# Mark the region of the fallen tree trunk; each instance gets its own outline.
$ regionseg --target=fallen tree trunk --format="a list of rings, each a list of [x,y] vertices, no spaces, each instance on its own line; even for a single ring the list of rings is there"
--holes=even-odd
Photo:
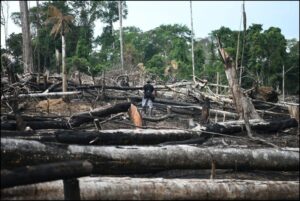
[[[163,142],[172,141],[185,140],[201,136],[201,132],[194,132],[186,130],[182,130],[150,129],[116,129],[114,130],[110,130],[88,131],[74,131],[70,130],[66,131],[64,130],[60,130],[55,132],[56,138],[58,142],[73,144],[82,144],[89,145],[87,144],[100,145],[149,145],[158,144]]]
[[[127,112],[131,104],[130,102],[126,102],[124,103],[120,103],[110,106],[111,105],[102,108],[98,108],[91,111],[79,113],[72,116],[69,121],[70,125],[74,127],[80,126],[81,124],[92,121],[97,117],[105,117],[111,114],[114,114],[122,112]]]
[[[92,89],[100,88],[103,89],[103,88],[106,89],[123,90],[143,90],[143,86],[128,87],[122,86],[117,86],[99,85],[92,85],[86,86],[88,85],[84,85],[75,87],[77,90]],[[189,85],[196,85],[192,82],[180,82],[178,83],[177,83],[169,85],[155,85],[155,90],[166,89],[178,87],[181,87]]]
[[[27,126],[28,126],[32,129],[36,130],[37,129],[70,129],[70,127],[68,123],[63,121],[56,121],[52,120],[54,121],[24,121],[26,125]],[[1,122],[1,129],[4,130],[16,130],[17,128],[17,123],[14,121],[10,121],[12,122]]]
[[[87,161],[69,161],[67,162],[55,163],[39,165],[35,166],[28,166],[19,168],[12,170],[1,170],[1,188],[6,188],[16,186],[36,183],[61,179],[68,179],[86,176],[90,175],[93,167],[91,163]]]
[[[27,131],[15,131],[5,130],[1,130],[1,138],[6,138],[4,137],[18,139],[31,140],[35,140],[43,142],[57,142],[57,140],[53,131],[46,129],[48,130],[36,131],[31,130]]]
[[[288,118],[290,119],[279,120],[267,121],[263,121],[260,119],[253,119],[249,120],[250,125],[251,129],[259,133],[273,132],[276,131],[282,130],[288,128],[295,127],[299,126],[297,120],[293,118]],[[246,130],[245,126],[245,122],[242,120],[238,120],[240,121],[234,121],[220,122],[216,124],[210,124],[205,127],[207,128],[203,128],[200,130],[204,131],[207,131],[220,133],[229,134],[241,132]]]
[[[80,192],[80,197],[84,200],[299,200],[299,181],[268,181],[246,180],[236,180],[226,179],[222,180],[192,179],[166,179],[158,178],[154,179],[144,178],[114,177],[107,177],[95,178],[86,177],[79,178]],[[1,189],[1,198],[8,200],[12,199],[33,200],[63,200],[64,198],[62,181],[54,181],[43,183],[23,186],[5,189]]]
[[[18,94],[17,97],[20,98],[25,98],[42,97],[56,96],[60,96],[77,95],[82,93],[79,91],[73,91],[71,92],[59,92],[43,93],[26,94]],[[2,100],[15,98],[15,96],[13,95],[9,95],[7,96],[2,96],[1,99]]]
[[[99,147],[95,146],[64,145],[60,145],[53,143],[43,143],[35,141],[10,139],[1,139],[1,167],[4,168],[18,167],[28,165],[33,165],[54,162],[74,160],[89,160],[94,166],[93,171],[102,174],[109,174],[132,173],[134,174],[150,172],[156,172],[171,169],[205,169],[210,168],[212,159],[215,161],[216,168],[223,169],[234,168],[239,170],[246,169],[275,170],[299,170],[299,152],[291,151],[286,151],[272,148],[260,149],[215,148],[200,148],[193,146],[184,145],[160,146],[162,147],[149,146],[145,147],[141,146],[103,146]]]
[[[178,142],[174,144],[186,144],[185,140],[196,139],[196,141],[189,142],[189,144],[201,144],[211,136],[210,133],[230,134],[239,133],[245,130],[245,126],[244,121],[240,120],[236,121],[221,122],[213,124],[209,124],[197,128],[200,130],[180,130],[174,129],[170,130],[160,129],[121,129],[92,131],[74,130],[58,130],[50,133],[47,131],[36,132],[36,134],[31,134],[26,132],[17,131],[13,133],[5,130],[15,130],[15,125],[10,127],[6,126],[5,128],[1,122],[1,129],[6,129],[1,132],[1,137],[19,137],[23,139],[35,139],[41,141],[55,141],[53,133],[54,133],[58,142],[76,144],[83,144],[87,145],[91,144],[104,145],[152,145],[167,142]],[[250,120],[251,129],[259,133],[265,133],[277,131],[298,126],[298,122],[293,118],[284,120],[267,122],[255,119]],[[60,128],[59,126],[55,127],[55,124],[51,124],[47,127],[43,124],[36,123],[39,128],[32,124],[27,124],[34,129],[42,129],[41,126],[45,126],[42,128],[52,128],[56,129]],[[60,124],[64,124],[62,121]]]

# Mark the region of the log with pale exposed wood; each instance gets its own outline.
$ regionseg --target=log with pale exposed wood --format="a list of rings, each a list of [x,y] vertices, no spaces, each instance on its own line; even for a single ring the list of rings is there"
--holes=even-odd
[[[82,93],[79,91],[72,91],[70,92],[57,92],[45,93],[41,93],[25,94],[19,94],[18,93],[17,98],[25,98],[42,97],[59,96],[65,96],[74,95],[78,95]],[[3,100],[15,98],[15,96],[13,95],[5,95],[7,96],[2,95],[1,98],[1,100]]]
[[[104,107],[94,109],[94,110],[86,112],[79,113],[72,115],[69,121],[70,125],[76,127],[81,125],[81,124],[93,121],[95,118],[100,117],[105,117],[111,114],[114,114],[122,112],[127,112],[131,104],[130,102],[123,102],[125,103],[120,103],[113,105],[108,105]]]
[[[1,188],[6,188],[16,186],[36,183],[61,179],[68,179],[86,176],[90,175],[93,167],[91,163],[87,161],[69,161],[67,162],[53,163],[34,166],[30,166],[22,167],[16,169],[10,170],[1,170]]]
[[[82,200],[299,200],[299,181],[269,181],[247,180],[219,179],[221,180],[195,179],[174,179],[152,178],[107,177],[93,178],[89,177],[79,178],[80,196]],[[4,189],[1,190],[1,198],[7,200],[17,199],[28,200],[64,200],[63,185],[63,181],[55,181]]]
[[[241,170],[246,169],[269,170],[299,170],[299,151],[290,151],[271,148],[252,149],[234,148],[201,148],[193,146],[183,145],[159,146],[92,146],[70,145],[60,145],[53,143],[42,143],[37,141],[10,139],[6,138],[1,140],[1,168],[8,168],[62,161],[79,160],[87,160],[93,164],[93,172],[103,174],[125,174],[152,173],[172,169],[205,169],[210,168],[212,160],[216,161],[216,168],[221,169],[234,169]]]

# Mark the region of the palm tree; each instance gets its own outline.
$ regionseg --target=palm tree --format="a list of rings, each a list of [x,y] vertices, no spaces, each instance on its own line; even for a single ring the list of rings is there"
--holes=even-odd
[[[54,35],[55,38],[59,32],[61,34],[62,46],[62,81],[63,79],[62,86],[63,92],[66,92],[67,90],[67,75],[65,63],[65,55],[66,57],[65,50],[65,32],[66,34],[69,30],[70,32],[70,26],[74,18],[73,16],[69,15],[64,16],[61,11],[54,6],[49,6],[49,17],[46,21],[46,24],[50,24],[49,23],[53,24],[53,26],[50,35]]]

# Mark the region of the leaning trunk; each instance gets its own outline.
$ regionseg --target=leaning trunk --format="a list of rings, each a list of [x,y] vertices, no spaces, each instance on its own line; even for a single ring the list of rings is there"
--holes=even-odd
[[[229,55],[221,45],[221,43],[219,40],[219,52],[224,63],[225,71],[225,72],[229,85],[233,98],[234,103],[236,107],[236,110],[241,120],[242,119],[246,118],[253,119],[260,119],[260,117],[256,111],[254,106],[250,100],[242,93],[240,85],[239,85],[237,76],[236,67],[235,67],[231,57]]]

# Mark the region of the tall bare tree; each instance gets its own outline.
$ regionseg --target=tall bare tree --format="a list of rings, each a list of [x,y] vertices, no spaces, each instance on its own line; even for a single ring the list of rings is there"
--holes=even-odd
[[[123,51],[123,40],[122,25],[122,1],[119,1],[118,4],[119,10],[119,14],[120,30],[120,54],[121,66],[122,70],[124,70],[124,66]]]
[[[37,11],[37,67],[38,77],[38,81],[39,83],[39,78],[41,71],[40,53],[39,35],[40,27],[41,27],[40,20],[40,9],[39,2],[38,0],[36,1]]]
[[[5,47],[7,50],[7,45],[6,41],[8,36],[8,26],[9,10],[9,6],[8,1],[1,1],[1,25],[5,26],[4,27],[5,35],[5,42],[4,40]],[[6,14],[4,13],[4,9],[3,7],[5,3],[6,9]]]
[[[22,34],[23,46],[22,45],[23,53],[23,58],[24,74],[28,73],[32,73],[34,71],[33,68],[33,58],[31,41],[30,28],[29,18],[27,1],[19,1],[21,17],[22,30]]]
[[[56,37],[59,32],[61,34],[62,46],[62,81],[63,79],[62,86],[63,92],[66,92],[67,90],[67,73],[65,63],[66,50],[65,37],[65,33],[69,31],[70,31],[70,26],[74,18],[73,16],[69,15],[64,16],[61,11],[54,6],[49,6],[49,18],[46,20],[46,24],[51,23],[53,24],[53,26],[50,34],[55,36],[53,37]]]
[[[192,65],[193,79],[194,83],[196,81],[195,78],[195,71],[194,56],[194,38],[193,23],[192,8],[192,1],[190,1],[190,7],[191,23],[191,39],[192,51],[191,49],[192,53]]]

